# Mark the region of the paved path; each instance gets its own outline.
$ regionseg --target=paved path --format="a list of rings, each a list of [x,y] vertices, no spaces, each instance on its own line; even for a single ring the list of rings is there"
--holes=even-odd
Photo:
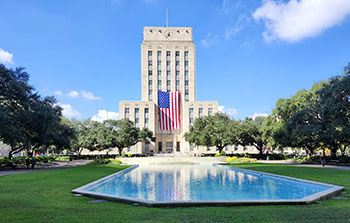
[[[320,164],[304,164],[294,163],[293,161],[289,160],[282,160],[264,161],[262,160],[257,162],[261,163],[276,164],[290,165],[297,166],[309,167],[316,168],[324,168],[335,169],[346,170],[350,170],[350,167],[348,166],[343,166],[329,165],[325,165],[325,167],[324,167]]]
[[[87,164],[93,161],[91,160],[75,160],[71,161],[54,161],[49,164],[41,166],[42,165],[38,165],[38,167],[34,169],[26,169],[8,170],[0,170],[0,176],[9,175],[15,174],[32,172],[37,171],[45,170],[58,169],[62,168],[73,167]]]

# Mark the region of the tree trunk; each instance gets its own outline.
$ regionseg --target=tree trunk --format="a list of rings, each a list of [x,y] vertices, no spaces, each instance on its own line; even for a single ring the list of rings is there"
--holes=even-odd
[[[218,153],[221,153],[224,147],[218,146],[217,145]]]
[[[333,147],[331,149],[331,155],[332,159],[336,159],[336,154],[338,149],[338,145],[335,143],[333,143]]]

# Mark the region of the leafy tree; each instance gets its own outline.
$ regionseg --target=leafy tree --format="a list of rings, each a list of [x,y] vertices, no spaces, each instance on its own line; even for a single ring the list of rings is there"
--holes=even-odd
[[[185,140],[196,145],[201,146],[216,146],[220,154],[224,147],[228,145],[238,144],[238,123],[235,121],[230,119],[227,115],[219,113],[214,114],[216,115],[197,118],[194,122],[194,125],[190,129],[190,131],[185,134]]]
[[[55,98],[51,97],[41,98],[28,83],[29,75],[25,72],[23,68],[18,68],[14,70],[8,69],[4,66],[0,64],[0,139],[5,143],[11,146],[11,150],[9,154],[10,159],[12,155],[25,149],[31,155],[35,149],[42,147],[47,147],[53,145],[59,147],[69,147],[68,140],[64,137],[69,137],[70,133],[68,127],[61,125],[61,109],[56,103]]]
[[[276,144],[282,147],[302,147],[306,149],[310,155],[313,152],[318,144],[315,140],[317,139],[315,132],[311,133],[310,131],[310,127],[315,127],[310,124],[312,123],[316,123],[314,119],[312,120],[305,120],[306,117],[311,118],[310,112],[315,110],[315,105],[319,97],[317,93],[328,82],[323,81],[314,84],[310,90],[304,90],[298,91],[295,95],[290,98],[286,99],[279,99],[276,104],[276,108],[273,110],[272,115],[274,117],[272,129],[270,131],[268,136],[272,136]]]
[[[318,140],[331,149],[332,156],[335,157],[338,149],[342,149],[344,151],[344,145],[350,145],[350,74],[348,73],[343,76],[334,77],[330,79],[328,84],[318,91],[318,95],[319,97],[316,105],[317,117],[319,124],[320,132]]]
[[[260,156],[261,159],[267,142],[266,138],[263,137],[263,125],[265,118],[266,117],[257,117],[254,119],[250,118],[246,118],[240,125],[240,131],[239,138],[240,144],[245,145],[251,145],[255,147],[259,152]]]

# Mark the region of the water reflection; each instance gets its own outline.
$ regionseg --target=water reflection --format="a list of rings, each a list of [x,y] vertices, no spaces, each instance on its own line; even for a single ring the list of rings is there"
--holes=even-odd
[[[90,191],[98,192],[153,201],[175,201],[198,200],[248,200],[271,199],[299,199],[312,194],[326,189],[325,187],[297,182],[274,177],[262,176],[259,174],[243,172],[218,166],[204,165],[151,165],[147,166],[141,166],[123,175],[112,178],[96,187],[90,189]]]

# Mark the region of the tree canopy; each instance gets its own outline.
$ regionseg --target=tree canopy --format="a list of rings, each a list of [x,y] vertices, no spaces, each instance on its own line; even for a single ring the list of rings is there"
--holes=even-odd
[[[230,119],[227,115],[220,113],[214,114],[216,115],[197,118],[194,122],[194,125],[191,127],[189,132],[185,134],[185,140],[196,145],[201,146],[207,146],[209,147],[214,146],[221,152],[225,146],[229,145],[238,144],[238,122]]]

